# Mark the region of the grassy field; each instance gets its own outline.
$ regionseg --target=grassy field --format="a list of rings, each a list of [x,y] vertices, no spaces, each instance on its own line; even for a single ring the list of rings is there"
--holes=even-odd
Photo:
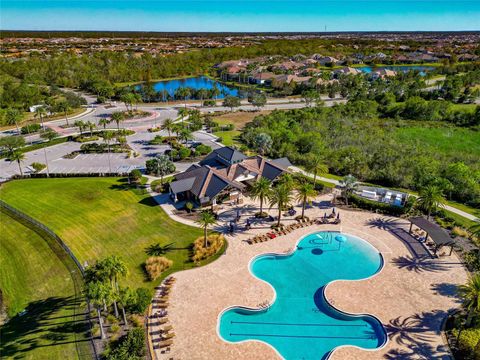
[[[57,233],[69,246],[81,263],[87,262],[91,265],[96,260],[111,255],[118,255],[126,262],[130,273],[126,280],[121,280],[123,284],[133,287],[145,287],[152,288],[159,282],[150,282],[146,279],[143,269],[143,264],[147,257],[145,249],[152,244],[159,243],[163,245],[172,244],[173,249],[165,255],[175,262],[169,272],[193,267],[193,263],[188,260],[190,253],[189,247],[193,240],[202,234],[202,230],[180,224],[170,219],[148,194],[142,194],[137,190],[133,190],[128,187],[125,179],[115,178],[69,178],[67,179],[37,179],[13,181],[3,185],[0,196],[3,200],[45,224]]]
[[[437,128],[415,127],[403,127],[395,130],[394,136],[399,141],[405,143],[416,143],[420,146],[426,146],[434,150],[448,155],[456,158],[456,154],[474,159],[480,159],[480,132],[464,128],[455,128],[445,127]]]
[[[0,353],[3,358],[42,359],[72,359],[85,358],[82,354],[88,355],[88,345],[85,335],[86,328],[84,323],[74,320],[75,296],[74,284],[68,269],[52,250],[44,239],[35,232],[1,211],[1,223],[2,241],[0,241],[0,286],[10,321],[0,328],[2,340],[0,346]],[[24,309],[27,311],[23,316],[16,315]],[[76,352],[79,344],[80,355]]]
[[[242,133],[238,130],[233,130],[229,131],[222,131],[214,132],[213,134],[218,137],[222,139],[221,143],[227,146],[231,146],[239,143],[238,139],[237,141],[238,136]]]

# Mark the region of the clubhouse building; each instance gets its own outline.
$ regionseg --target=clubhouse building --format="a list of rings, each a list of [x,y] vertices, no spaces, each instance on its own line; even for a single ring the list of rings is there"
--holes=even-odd
[[[283,173],[288,172],[288,168],[291,164],[287,158],[270,160],[260,155],[249,157],[231,147],[223,147],[213,151],[198,164],[193,165],[184,172],[177,175],[175,181],[170,183],[170,196],[175,202],[184,201],[190,201],[199,206],[216,205],[217,201],[232,200],[241,201],[243,191],[250,185],[262,177],[274,182]]]

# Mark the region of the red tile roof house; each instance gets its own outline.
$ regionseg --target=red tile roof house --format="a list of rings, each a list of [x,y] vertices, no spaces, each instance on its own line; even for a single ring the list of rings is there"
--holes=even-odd
[[[230,147],[223,147],[215,150],[197,165],[193,165],[184,172],[175,176],[176,180],[170,183],[170,196],[176,202],[185,201],[189,201],[193,203],[197,206],[203,207],[209,205],[214,206],[225,199],[232,200],[241,199],[242,193],[248,186],[262,177],[274,181],[282,174],[288,172],[288,167],[292,164],[285,158],[270,160],[260,156],[247,157],[242,153]]]

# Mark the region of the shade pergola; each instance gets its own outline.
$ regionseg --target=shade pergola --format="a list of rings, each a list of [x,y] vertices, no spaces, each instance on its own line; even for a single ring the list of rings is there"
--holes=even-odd
[[[454,242],[446,231],[436,224],[431,222],[423,217],[413,217],[409,219],[410,223],[409,233],[413,232],[412,231],[412,226],[415,225],[420,228],[426,232],[426,239],[427,241],[429,236],[435,244],[434,255],[436,255],[437,251],[441,248],[445,246],[449,246],[450,250],[449,257],[452,253],[453,247],[455,243]]]

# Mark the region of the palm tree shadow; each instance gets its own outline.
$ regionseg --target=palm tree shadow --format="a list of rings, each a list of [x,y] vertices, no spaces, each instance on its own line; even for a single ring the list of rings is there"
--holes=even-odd
[[[396,265],[400,269],[405,269],[409,271],[413,271],[417,273],[426,272],[435,272],[446,271],[450,269],[450,264],[444,262],[438,261],[433,260],[427,257],[399,256],[391,260],[392,264]]]
[[[385,326],[390,340],[399,345],[399,348],[394,348],[383,356],[387,359],[415,360],[422,359],[447,359],[449,353],[446,346],[438,346],[434,347],[430,342],[434,341],[434,337],[439,335],[441,331],[441,324],[451,311],[435,310],[429,312],[425,312],[404,318],[398,317],[391,320]]]
[[[366,221],[366,225],[371,227],[372,228],[376,228],[382,230],[389,231],[403,227],[406,223],[394,218],[387,218],[379,217],[377,218],[373,218]]]

